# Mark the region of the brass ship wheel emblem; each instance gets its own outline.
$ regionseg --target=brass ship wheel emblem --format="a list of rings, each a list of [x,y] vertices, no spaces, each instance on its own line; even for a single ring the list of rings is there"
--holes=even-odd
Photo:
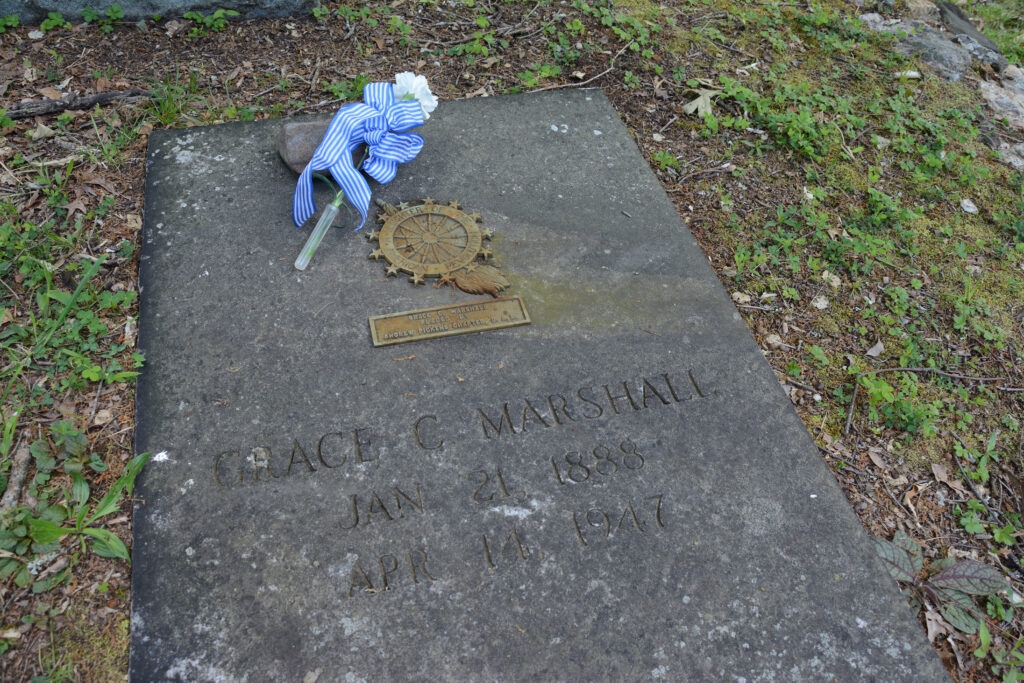
[[[376,203],[382,209],[377,219],[383,225],[366,236],[379,244],[369,255],[370,259],[387,261],[386,276],[397,276],[399,272],[407,274],[414,285],[424,284],[425,278],[439,278],[438,285],[451,284],[468,293],[475,294],[487,293],[494,297],[510,285],[497,266],[487,262],[494,257],[492,250],[482,245],[492,237],[492,232],[479,226],[480,214],[462,212],[459,203],[439,204],[427,197],[422,204],[410,204],[403,202],[395,207],[378,199]]]

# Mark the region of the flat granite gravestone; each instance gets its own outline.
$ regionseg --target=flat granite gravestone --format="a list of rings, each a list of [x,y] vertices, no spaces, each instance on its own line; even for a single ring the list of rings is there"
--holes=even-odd
[[[598,89],[444,102],[422,131],[427,145],[377,196],[392,203],[429,197],[480,212],[504,271],[533,319],[525,326],[374,349],[367,321],[370,316],[483,299],[387,276],[361,231],[331,230],[304,273],[291,265],[308,233],[289,224],[294,177],[274,152],[280,120],[156,132],[150,138],[141,265],[140,346],[148,361],[139,383],[136,448],[155,453],[140,477],[134,527],[131,679],[196,681],[764,679],[946,680],[946,674],[746,327],[608,101]]]

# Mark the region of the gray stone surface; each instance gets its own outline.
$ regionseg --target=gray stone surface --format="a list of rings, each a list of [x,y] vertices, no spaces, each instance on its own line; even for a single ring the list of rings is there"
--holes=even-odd
[[[997,69],[1002,70],[1007,66],[1008,62],[995,43],[976,28],[961,8],[950,2],[944,1],[936,3],[943,22],[960,44],[978,60],[989,64]]]
[[[893,34],[897,36],[896,49],[902,54],[918,57],[944,79],[955,82],[971,70],[972,54],[963,47],[955,43],[946,35],[930,27],[922,21],[912,19],[900,20],[886,20],[878,13],[868,13],[859,17],[872,30]]]
[[[191,9],[207,14],[220,9],[233,9],[242,13],[242,18],[305,15],[316,4],[316,0],[0,0],[0,15],[17,14],[23,25],[34,25],[44,20],[49,12],[59,12],[67,21],[76,22],[81,21],[82,11],[86,8],[96,9],[102,14],[105,9],[115,4],[121,5],[126,19],[149,19],[155,15],[170,16],[180,16]]]
[[[983,98],[998,117],[1006,119],[1013,126],[1024,129],[1024,90],[1020,90],[1013,87],[1001,87],[986,81],[980,81],[979,86]]]
[[[141,272],[140,345],[148,360],[138,388],[137,449],[156,453],[140,477],[135,517],[131,670],[133,680],[780,680],[946,680],[945,672],[735,309],[602,92],[583,90],[445,102],[422,130],[427,146],[377,196],[392,202],[429,196],[482,212],[515,293],[523,296],[534,323],[529,326],[378,349],[370,345],[367,316],[475,299],[464,294],[385,278],[361,234],[332,230],[303,274],[291,265],[308,232],[291,227],[289,215],[294,176],[275,153],[280,120],[156,132],[150,137]]]

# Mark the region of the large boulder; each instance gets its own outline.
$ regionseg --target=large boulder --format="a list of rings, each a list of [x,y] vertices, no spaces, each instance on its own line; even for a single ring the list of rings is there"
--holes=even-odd
[[[944,79],[954,82],[970,71],[973,56],[963,47],[953,42],[944,34],[932,28],[922,21],[910,19],[904,20],[887,20],[877,13],[861,15],[860,19],[872,30],[897,35],[897,49],[900,53],[910,56],[917,56]]]
[[[940,12],[942,21],[951,33],[955,35],[958,42],[973,56],[980,61],[991,65],[1000,71],[1006,68],[1008,62],[995,43],[976,28],[960,7],[951,2],[944,1],[936,3]]]
[[[978,85],[985,100],[998,117],[1007,119],[1010,124],[1024,130],[1024,73],[1018,68],[1011,65],[1007,70],[1001,86],[984,80]]]

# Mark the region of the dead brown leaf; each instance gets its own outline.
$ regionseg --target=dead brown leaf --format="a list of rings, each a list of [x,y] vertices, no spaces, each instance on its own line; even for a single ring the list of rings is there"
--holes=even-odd
[[[68,219],[72,218],[76,211],[83,214],[87,213],[87,209],[81,197],[79,197],[61,207],[68,211]]]
[[[654,94],[657,99],[662,100],[669,100],[669,94],[662,86],[666,81],[662,78],[656,78],[654,85]]]
[[[83,174],[80,178],[84,183],[101,187],[111,194],[117,194],[114,188],[104,176],[93,174]]]
[[[172,37],[179,32],[184,28],[184,24],[175,20],[171,20],[164,25],[165,33],[168,37]]]
[[[688,115],[695,115],[702,117],[712,113],[713,98],[722,93],[722,90],[703,88],[698,89],[693,89],[689,91],[697,94],[697,97],[682,107],[683,112]]]
[[[36,127],[28,132],[28,136],[31,140],[36,141],[56,136],[56,131],[41,123],[39,123]]]
[[[869,447],[868,451],[868,455],[873,464],[880,469],[884,469],[888,467],[887,463],[880,455],[885,452],[876,447]]]
[[[967,494],[967,490],[962,486],[958,480],[950,478],[944,465],[937,463],[933,463],[931,467],[933,473],[938,481],[945,484],[955,491],[962,494]]]

